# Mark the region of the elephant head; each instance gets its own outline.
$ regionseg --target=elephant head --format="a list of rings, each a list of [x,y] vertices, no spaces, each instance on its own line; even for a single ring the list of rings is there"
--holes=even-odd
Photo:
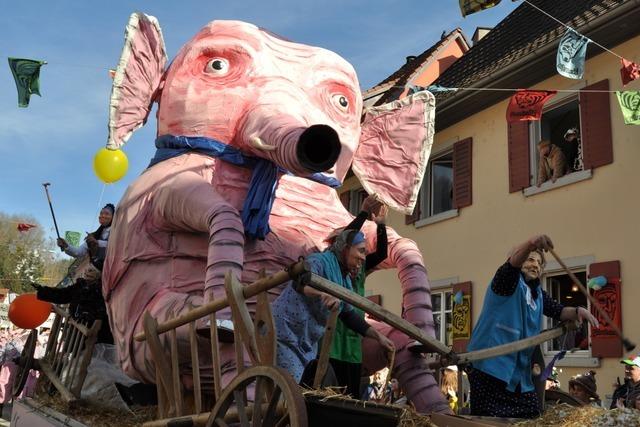
[[[392,207],[405,212],[413,209],[428,157],[433,135],[434,98],[429,92],[423,92],[384,106],[362,112],[362,99],[356,74],[351,65],[338,55],[327,50],[291,42],[253,25],[236,21],[215,21],[208,24],[183,47],[166,71],[166,55],[161,30],[155,18],[137,12],[131,16],[126,33],[126,42],[114,80],[111,102],[108,148],[115,149],[125,143],[134,130],[144,124],[154,102],[158,103],[158,135],[202,137],[221,142],[245,155],[266,159],[299,177],[319,172],[341,183],[351,166],[367,191]]]

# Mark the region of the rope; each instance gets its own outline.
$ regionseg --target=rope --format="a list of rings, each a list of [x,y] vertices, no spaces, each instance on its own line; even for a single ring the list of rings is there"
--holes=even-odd
[[[566,28],[575,32],[578,34],[583,35],[568,25],[562,22],[561,21],[527,0],[522,1],[555,21]],[[591,39],[589,41],[604,50],[619,58],[619,59],[623,59],[623,57],[614,52],[595,41]]]

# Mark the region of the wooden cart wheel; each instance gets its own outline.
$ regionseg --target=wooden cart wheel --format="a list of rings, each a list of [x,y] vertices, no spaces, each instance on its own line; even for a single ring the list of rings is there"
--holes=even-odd
[[[17,362],[19,369],[14,380],[12,390],[12,395],[15,399],[22,392],[34,363],[34,355],[37,342],[37,329],[32,329],[25,343],[18,362]]]
[[[286,371],[278,367],[264,366],[255,366],[245,370],[232,380],[230,384],[224,389],[219,399],[216,403],[206,424],[207,427],[227,427],[233,423],[242,427],[307,427],[307,416],[305,402],[300,388]],[[255,392],[254,403],[248,402],[247,397],[247,390],[252,384]]]

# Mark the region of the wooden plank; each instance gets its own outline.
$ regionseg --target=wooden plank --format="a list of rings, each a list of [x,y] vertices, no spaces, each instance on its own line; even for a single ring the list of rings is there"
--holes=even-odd
[[[173,390],[176,407],[176,416],[180,416],[184,415],[183,407],[182,388],[180,377],[177,338],[176,330],[174,329],[170,331],[171,362],[172,378],[173,378],[174,386]]]
[[[164,350],[160,342],[157,331],[157,321],[146,311],[143,318],[143,326],[148,339],[147,340],[150,352],[156,367],[156,383],[159,387],[160,383],[164,389],[165,398],[168,398],[166,413],[173,413],[173,405],[170,400],[173,395],[173,381],[170,372],[170,367],[164,356]],[[160,398],[162,393],[158,393]]]
[[[191,351],[191,358],[194,390],[195,410],[196,414],[202,412],[202,400],[201,385],[198,350],[197,343],[197,338],[195,326],[195,322],[191,322],[189,325],[189,332]]]
[[[277,342],[275,334],[275,327],[269,301],[267,292],[263,292],[257,295],[257,301],[256,312],[254,316],[254,325],[256,342],[261,364],[271,366],[276,364],[276,350]],[[265,274],[264,269],[260,272],[260,278],[264,278]]]
[[[45,354],[45,358],[49,356],[52,352],[55,346],[58,342],[58,336],[60,332],[60,329],[62,325],[62,318],[60,315],[56,314],[53,321],[46,347]]]
[[[226,273],[225,282],[225,288],[227,296],[231,309],[234,326],[235,339],[236,343],[240,340],[246,349],[252,364],[256,365],[260,364],[260,359],[256,341],[255,332],[253,321],[246,304],[245,298],[243,294],[243,286],[230,271]]]
[[[215,312],[210,314],[210,326],[211,346],[213,369],[214,393],[215,401],[217,402],[221,395],[221,369],[220,356],[218,344],[218,338],[216,316]]]
[[[46,360],[40,360],[39,363],[41,372],[46,375],[48,379],[54,386],[57,389],[61,396],[67,403],[75,401],[76,399],[75,397],[61,381],[52,368]]]
[[[324,278],[313,273],[309,273],[309,280],[305,284],[343,300],[390,325],[430,348],[435,352],[445,355],[452,354],[451,349],[433,337],[429,336],[419,328],[387,310],[365,298]]]
[[[327,371],[332,344],[339,313],[339,308],[331,311],[327,321],[320,351],[319,353],[318,362],[313,383],[313,388],[318,389],[321,387],[322,381]]]
[[[292,279],[305,271],[304,261],[301,261],[284,270],[274,274],[243,287],[243,293],[245,300],[263,292],[278,286]],[[229,306],[227,298],[222,298],[210,302],[194,309],[183,315],[161,324],[157,328],[157,333],[160,334],[188,323],[197,320],[210,314],[221,310]],[[145,333],[140,333],[134,336],[136,341],[145,341]]]
[[[81,390],[87,375],[88,367],[91,361],[93,351],[99,331],[102,325],[102,320],[95,320],[92,326],[89,330],[89,335],[86,337],[84,350],[79,362],[78,370],[76,378],[76,382],[71,390],[74,395],[80,398]]]

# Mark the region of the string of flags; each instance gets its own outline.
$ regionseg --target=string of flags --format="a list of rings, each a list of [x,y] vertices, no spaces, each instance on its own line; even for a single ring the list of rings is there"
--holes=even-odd
[[[585,36],[527,0],[522,1],[560,24],[567,29],[559,42],[556,58],[556,69],[559,74],[570,79],[581,80],[584,74],[586,53],[589,43],[593,43],[599,47],[620,59],[621,63],[620,73],[623,87],[632,81],[640,78],[640,65],[628,60]],[[555,95],[557,91],[551,91],[511,89],[517,91],[510,100],[507,112],[507,122],[540,120],[544,104]],[[625,123],[631,125],[640,125],[640,91],[610,91],[615,92]],[[501,1],[489,0],[458,0],[463,16],[496,6]],[[435,93],[447,91],[455,91],[466,88],[447,88],[436,84],[426,88]]]

